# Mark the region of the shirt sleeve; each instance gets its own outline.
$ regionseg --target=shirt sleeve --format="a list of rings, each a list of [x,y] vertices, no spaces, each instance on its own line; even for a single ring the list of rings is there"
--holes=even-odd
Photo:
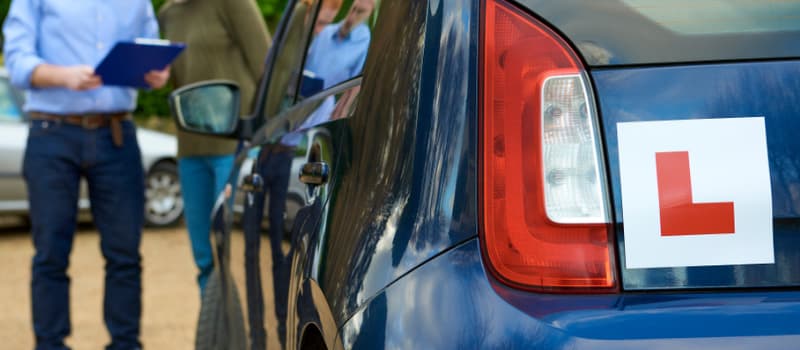
[[[143,22],[142,32],[140,37],[144,38],[148,38],[155,39],[160,37],[159,26],[153,7],[152,2],[148,0],[149,1],[145,1],[145,12]]]
[[[8,70],[12,85],[22,89],[31,89],[31,75],[37,66],[45,62],[39,55],[37,48],[37,43],[40,33],[39,24],[41,15],[39,0],[13,0],[3,26],[3,32],[5,40],[3,51],[6,66]]]
[[[244,56],[251,74],[256,77],[260,77],[263,72],[267,53],[271,44],[271,38],[263,18],[254,0],[227,0],[219,2],[224,4],[223,11],[227,29]]]

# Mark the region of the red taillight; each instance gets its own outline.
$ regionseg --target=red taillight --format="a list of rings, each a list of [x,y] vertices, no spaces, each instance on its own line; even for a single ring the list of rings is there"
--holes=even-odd
[[[579,291],[587,288],[591,291],[612,291],[616,288],[614,258],[603,165],[596,118],[581,62],[566,43],[554,32],[532,17],[500,1],[486,0],[484,13],[482,56],[482,190],[483,238],[485,254],[494,273],[501,280],[512,285],[548,291]]]

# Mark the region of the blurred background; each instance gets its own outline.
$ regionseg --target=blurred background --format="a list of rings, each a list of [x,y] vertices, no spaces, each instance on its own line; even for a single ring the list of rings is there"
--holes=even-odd
[[[137,110],[135,111],[135,115],[138,125],[168,133],[175,133],[175,127],[169,116],[169,111],[166,98],[172,90],[169,86],[162,89],[140,92]],[[273,34],[288,0],[255,0],[262,15],[270,31]],[[0,21],[4,22],[5,18],[10,6],[11,0],[0,0]],[[151,0],[156,11],[168,0]],[[348,8],[352,0],[344,0],[342,8]],[[2,33],[0,33],[0,42],[2,42]],[[343,13],[338,17],[343,17]]]
[[[193,349],[196,324],[199,311],[199,296],[195,280],[196,272],[185,228],[181,221],[161,227],[148,226],[143,233],[141,250],[143,259],[143,294],[142,341],[147,349]],[[29,233],[29,224],[24,216],[4,214],[0,209],[0,277],[0,329],[1,349],[32,349],[34,340],[30,317],[30,262],[34,252]],[[104,261],[98,248],[99,238],[89,216],[83,215],[75,237],[68,273],[71,277],[71,307],[72,334],[66,341],[76,349],[101,349],[109,340],[102,318],[103,273]],[[169,85],[163,89],[140,92],[135,116],[141,133],[144,128],[175,134],[175,127],[170,115],[166,98],[172,90]],[[5,135],[18,135],[20,148],[24,146],[23,133],[10,127],[28,128],[20,119],[18,105],[22,98],[10,98],[15,91],[9,86],[5,76],[0,76],[0,123],[7,114],[17,115],[0,124],[0,129],[7,128]],[[288,0],[254,0],[269,29],[273,34]],[[12,0],[0,0],[0,23],[4,22]],[[236,235],[232,249],[243,252],[243,241]],[[0,202],[11,193],[7,187],[0,186]],[[156,12],[167,0],[152,0]],[[269,338],[270,349],[278,345],[277,337]],[[149,144],[155,143],[139,134],[139,140]],[[241,255],[233,258],[235,263],[243,264]],[[268,307],[265,315],[274,315],[274,311]],[[177,181],[176,174],[170,174],[171,180]],[[4,61],[0,51],[0,68]],[[348,6],[353,0],[343,0]],[[0,147],[7,157],[8,150]],[[0,31],[0,45],[4,42]],[[166,143],[174,143],[174,139],[168,139]],[[272,271],[268,265],[264,271]],[[148,173],[159,174],[149,169]]]

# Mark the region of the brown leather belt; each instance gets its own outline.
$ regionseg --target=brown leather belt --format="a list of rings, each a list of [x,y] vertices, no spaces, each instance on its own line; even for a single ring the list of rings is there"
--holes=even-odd
[[[110,127],[113,141],[116,147],[123,147],[123,138],[121,122],[127,120],[132,120],[131,114],[127,112],[117,113],[97,114],[75,115],[60,115],[38,112],[29,112],[30,120],[45,120],[80,126],[85,129],[94,129]]]

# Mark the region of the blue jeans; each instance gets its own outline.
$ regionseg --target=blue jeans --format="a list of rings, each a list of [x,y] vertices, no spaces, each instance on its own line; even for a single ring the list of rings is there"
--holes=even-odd
[[[75,230],[81,176],[87,180],[93,218],[100,235],[100,248],[106,261],[105,270],[104,319],[112,340],[107,349],[136,349],[141,347],[139,340],[141,305],[141,259],[139,251],[144,216],[144,174],[133,122],[123,122],[124,146],[114,147],[109,127],[91,130],[59,122],[35,120],[31,124],[23,166],[23,173],[27,186],[35,254],[32,264],[32,317],[37,349],[66,349],[63,339],[71,333],[69,302],[69,278],[66,273]]]
[[[179,175],[184,203],[184,214],[190,238],[193,255],[199,271],[197,279],[202,292],[213,269],[213,256],[209,233],[210,229],[211,214],[216,198],[223,190],[231,173],[234,160],[234,155],[225,155],[223,156],[201,156],[183,157],[178,160]]]

